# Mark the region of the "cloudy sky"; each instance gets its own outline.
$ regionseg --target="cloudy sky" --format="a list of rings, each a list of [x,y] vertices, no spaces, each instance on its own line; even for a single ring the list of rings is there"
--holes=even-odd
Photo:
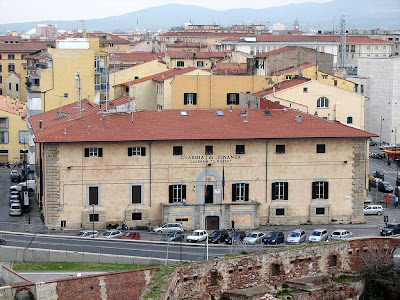
[[[124,14],[130,12],[150,7],[173,3],[201,6],[218,10],[225,10],[231,8],[264,8],[289,4],[292,3],[315,2],[327,2],[331,0],[254,0],[250,1],[236,0],[138,0],[42,0],[0,0],[0,11],[2,12],[0,20],[0,24],[22,22],[46,20],[74,20],[100,18]]]

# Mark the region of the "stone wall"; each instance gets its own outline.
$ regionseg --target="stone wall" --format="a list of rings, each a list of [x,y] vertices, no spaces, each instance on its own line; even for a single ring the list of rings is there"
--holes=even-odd
[[[45,217],[45,221],[46,225],[53,226],[60,226],[59,218],[60,200],[60,191],[59,176],[60,172],[59,167],[58,144],[44,144],[44,156],[45,172],[44,177],[45,184],[44,201],[44,205],[46,208],[44,211]]]
[[[354,223],[359,223],[364,222],[364,215],[363,211],[364,207],[364,200],[366,199],[367,191],[366,181],[367,175],[367,168],[369,160],[368,155],[367,142],[365,139],[354,139],[354,152],[353,175],[353,192],[352,196],[353,202],[353,213],[350,221]]]

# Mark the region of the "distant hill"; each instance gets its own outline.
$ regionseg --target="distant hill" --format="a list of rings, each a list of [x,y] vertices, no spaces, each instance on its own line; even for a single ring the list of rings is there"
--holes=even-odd
[[[116,30],[127,31],[134,31],[138,19],[140,27],[155,31],[159,29],[166,30],[192,20],[193,24],[210,24],[214,22],[223,26],[238,24],[258,23],[262,20],[270,24],[279,23],[285,24],[287,29],[292,29],[294,21],[297,17],[301,26],[321,30],[330,30],[333,26],[338,27],[341,15],[345,15],[348,28],[372,29],[377,28],[400,29],[400,0],[334,0],[330,2],[293,4],[263,9],[231,9],[223,11],[218,11],[197,6],[170,4],[144,9],[119,16],[97,19],[85,20],[85,27],[90,31],[112,31]],[[69,21],[45,20],[39,20],[35,22],[4,24],[0,24],[0,33],[9,30],[16,30],[20,32],[25,32],[36,27],[37,23],[52,24],[57,24],[60,29],[82,28],[80,20]]]

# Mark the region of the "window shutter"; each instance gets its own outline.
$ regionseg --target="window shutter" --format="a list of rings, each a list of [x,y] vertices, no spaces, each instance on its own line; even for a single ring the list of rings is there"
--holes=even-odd
[[[324,199],[328,199],[329,191],[328,192],[329,187],[329,183],[328,182],[324,182]]]
[[[173,203],[173,185],[169,185],[169,203]]]
[[[245,184],[245,199],[243,200],[248,201],[249,201],[249,184]]]
[[[182,185],[182,199],[186,199],[186,185]]]
[[[103,155],[103,149],[102,148],[98,148],[98,157],[102,157]]]
[[[239,105],[239,93],[236,93],[236,99],[235,104]]]
[[[196,105],[197,103],[197,93],[193,93],[193,105]]]
[[[128,156],[132,156],[132,147],[128,147]]]
[[[146,156],[146,147],[141,147],[141,156]]]
[[[288,200],[288,182],[284,182],[284,200]]]
[[[188,104],[187,97],[187,93],[184,93],[184,105],[187,105]]]
[[[228,105],[232,104],[230,102],[230,93],[227,93],[227,105]]]
[[[85,157],[89,157],[89,148],[85,148]]]
[[[232,201],[236,201],[237,198],[236,193],[236,184],[232,184]]]
[[[4,133],[4,143],[9,143],[9,133],[10,132],[6,131]]]
[[[312,199],[316,199],[316,182],[312,182]]]
[[[6,129],[10,128],[9,127],[9,119],[7,116],[6,121]]]
[[[272,190],[271,188],[272,194],[271,199],[274,200],[276,200],[276,184],[274,183],[272,183]]]

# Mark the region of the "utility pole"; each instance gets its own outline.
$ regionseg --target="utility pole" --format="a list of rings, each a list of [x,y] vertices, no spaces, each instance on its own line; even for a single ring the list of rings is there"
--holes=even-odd
[[[77,90],[77,96],[78,100],[77,103],[78,115],[78,119],[81,119],[81,94],[82,84],[81,80],[80,71],[78,70],[77,69],[75,77]]]
[[[346,32],[345,28],[346,24],[344,14],[341,18],[341,41],[340,48],[341,46],[340,53],[340,65],[341,69],[344,69],[346,65]]]

